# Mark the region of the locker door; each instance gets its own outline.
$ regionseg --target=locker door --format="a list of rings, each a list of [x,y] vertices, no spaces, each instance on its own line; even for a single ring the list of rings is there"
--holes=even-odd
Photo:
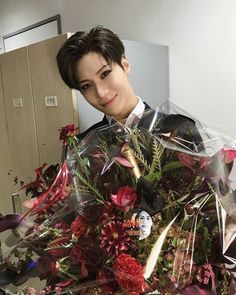
[[[40,164],[47,163],[49,164],[61,162],[61,144],[59,141],[59,129],[68,124],[73,123],[78,127],[78,117],[77,113],[75,92],[68,88],[64,83],[59,75],[56,62],[56,55],[59,49],[68,37],[68,34],[64,34],[47,40],[33,44],[29,46],[29,60],[32,83],[32,87],[35,110],[35,115]],[[46,106],[45,97],[49,97],[49,103],[51,98],[52,106]],[[57,105],[53,107],[53,101],[56,96]]]
[[[28,51],[27,46],[19,49],[3,54],[1,60],[2,78],[6,109],[6,116],[8,127],[10,152],[11,153],[13,173],[21,180],[29,182],[31,177],[34,177],[34,169],[39,166],[39,161],[37,145],[35,120],[30,77],[28,58]]]

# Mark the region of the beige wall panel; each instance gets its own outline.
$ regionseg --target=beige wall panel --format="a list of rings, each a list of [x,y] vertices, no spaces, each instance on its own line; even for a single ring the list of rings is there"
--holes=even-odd
[[[5,214],[12,212],[12,208],[11,195],[14,190],[13,179],[11,172],[12,168],[8,136],[7,129],[6,116],[4,98],[2,84],[1,68],[0,70],[0,136],[1,140],[0,141],[0,213]],[[0,61],[1,63],[1,56]]]
[[[39,161],[37,147],[35,121],[34,116],[32,95],[28,61],[27,46],[19,49],[3,54],[1,58],[2,79],[5,101],[8,126],[10,148],[12,159],[13,171],[14,175],[17,175],[20,180],[29,181],[30,177],[34,175],[34,169],[39,166]],[[13,107],[13,98],[22,98],[23,107]]]
[[[56,54],[61,46],[67,38],[67,34],[64,34],[29,46],[29,55],[31,74],[33,94],[35,109],[35,114],[38,140],[39,156],[41,164],[46,163],[50,164],[60,162],[61,156],[61,144],[59,141],[59,133],[58,129],[68,124],[73,123],[78,127],[78,121],[75,92],[70,90],[61,79],[59,75],[56,63]],[[57,96],[58,107],[45,107],[45,96]]]

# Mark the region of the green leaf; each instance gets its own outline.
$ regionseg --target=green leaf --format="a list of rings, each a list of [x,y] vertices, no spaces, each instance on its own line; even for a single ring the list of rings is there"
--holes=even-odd
[[[179,161],[174,161],[176,162],[172,162],[165,165],[162,170],[162,173],[167,172],[167,171],[183,167],[183,164]]]
[[[145,180],[146,180],[151,183],[152,183],[156,182],[160,180],[162,176],[161,172],[157,172],[155,173],[149,174],[144,176]]]

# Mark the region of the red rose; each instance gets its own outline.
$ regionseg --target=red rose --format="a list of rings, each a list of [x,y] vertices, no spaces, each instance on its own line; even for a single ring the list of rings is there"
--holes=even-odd
[[[56,265],[56,261],[54,257],[50,255],[43,255],[45,256],[41,256],[38,261],[39,267],[39,276],[40,280],[49,279],[47,280],[54,278],[56,275],[58,270]]]
[[[141,294],[142,291],[144,286],[144,281],[142,265],[138,262],[131,256],[126,254],[122,254],[116,258],[114,265],[114,270],[115,278],[120,287],[128,292],[128,294],[137,295]]]
[[[87,228],[84,223],[83,220],[82,220],[80,215],[79,214],[73,222],[72,222],[71,226],[71,230],[74,235],[78,237],[79,237],[85,232]]]
[[[137,195],[135,190],[131,187],[127,186],[126,186],[119,188],[119,189],[116,195],[111,195],[111,198],[113,202],[119,209],[127,211],[129,208],[133,207],[133,206],[137,199]]]
[[[64,141],[63,142],[63,144],[67,144],[66,143],[69,137],[71,137],[75,135],[75,131],[74,124],[70,124],[66,126],[61,128],[60,131],[60,140]]]

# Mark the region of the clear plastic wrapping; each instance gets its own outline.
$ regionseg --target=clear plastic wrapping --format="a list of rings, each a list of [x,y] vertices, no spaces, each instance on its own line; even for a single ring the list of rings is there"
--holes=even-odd
[[[64,128],[61,137],[67,146],[67,155],[52,183],[38,196],[26,204],[32,208],[22,217],[17,216],[11,237],[6,242],[9,248],[4,255],[0,275],[1,280],[5,286],[10,283],[20,285],[29,278],[36,276],[47,280],[46,286],[40,294],[128,294],[132,295],[149,294],[236,294],[235,280],[233,274],[236,255],[235,249],[236,213],[233,167],[236,154],[234,141],[193,118],[168,100],[156,109],[145,112],[141,120],[128,127],[118,122],[95,130],[78,143],[72,126]],[[27,288],[22,294],[31,294]],[[8,220],[2,216],[2,222]]]

